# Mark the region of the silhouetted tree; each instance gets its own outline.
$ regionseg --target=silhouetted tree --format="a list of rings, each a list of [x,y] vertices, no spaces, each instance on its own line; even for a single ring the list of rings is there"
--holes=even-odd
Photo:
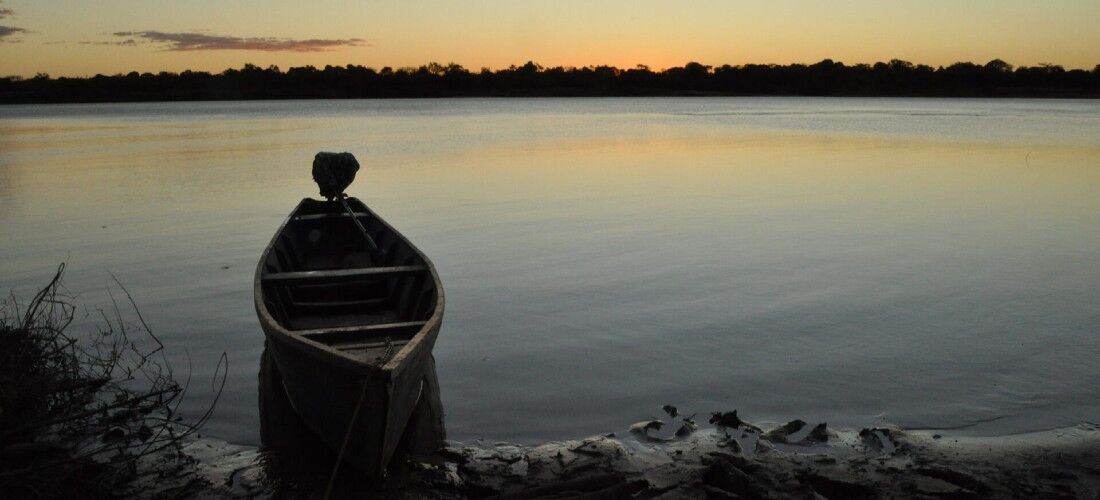
[[[642,64],[625,70],[610,66],[544,67],[533,61],[495,71],[482,67],[476,74],[453,62],[445,65],[435,61],[419,67],[375,69],[358,65],[292,67],[284,72],[274,64],[264,69],[250,63],[215,74],[199,71],[118,74],[111,76],[98,74],[90,78],[51,78],[43,72],[30,79],[15,77],[0,78],[0,102],[22,102],[309,98],[354,97],[667,95],[687,94],[728,95],[854,95],[1001,96],[1051,96],[1100,97],[1100,64],[1091,70],[1073,69],[1051,64],[1017,68],[998,58],[981,65],[963,62],[936,68],[899,59],[869,64],[848,65],[828,59],[809,65],[724,65],[713,67],[695,62],[657,72]]]

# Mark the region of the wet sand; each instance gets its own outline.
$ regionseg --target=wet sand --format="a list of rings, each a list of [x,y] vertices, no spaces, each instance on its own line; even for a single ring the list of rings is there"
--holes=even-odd
[[[169,478],[159,473],[153,459],[125,494],[145,497],[322,498],[331,486],[331,498],[665,498],[810,498],[815,499],[916,498],[1100,498],[1100,426],[1089,423],[1046,431],[989,437],[970,437],[961,430],[906,430],[890,425],[860,429],[834,429],[820,421],[793,420],[785,424],[754,423],[750,416],[731,411],[702,416],[681,414],[674,406],[664,406],[665,418],[622,426],[621,432],[534,445],[446,441],[443,410],[434,369],[426,377],[429,396],[418,403],[385,482],[371,484],[349,466],[340,467],[334,477],[335,456],[306,429],[289,404],[266,355],[259,374],[263,448],[239,446],[212,439],[195,439],[183,449],[190,466]]]
[[[627,431],[621,436],[600,436],[528,446],[500,443],[448,443],[443,449],[396,463],[384,486],[357,485],[352,473],[341,473],[333,497],[372,495],[390,498],[715,498],[1097,498],[1100,493],[1100,429],[1091,424],[1026,434],[995,437],[958,437],[930,431],[906,431],[888,426],[876,429],[828,431],[826,442],[813,441],[804,429],[786,436],[771,429],[753,430],[748,425],[735,429],[705,428],[682,437],[662,437],[660,433]],[[133,493],[153,498],[171,492],[187,497],[226,496],[240,498],[321,498],[328,479],[325,465],[317,468],[312,481],[287,480],[264,451],[202,438],[187,446],[184,452],[193,458],[192,475],[173,479],[149,478],[137,483]],[[299,470],[322,464],[301,455],[294,462]]]
[[[506,445],[449,448],[447,462],[423,470],[417,478],[423,488],[408,496],[433,495],[440,498],[466,495],[523,494],[533,488],[561,485],[563,481],[606,475],[614,478],[585,493],[601,491],[611,497],[632,494],[645,498],[818,498],[939,498],[1096,498],[1100,491],[1100,433],[1093,425],[1022,435],[991,438],[954,438],[927,432],[909,432],[888,428],[865,432],[830,432],[827,443],[788,444],[754,436],[756,432],[731,431],[738,440],[726,440],[724,431],[706,429],[680,441],[656,442],[634,436],[621,439],[599,437],[524,448]]]

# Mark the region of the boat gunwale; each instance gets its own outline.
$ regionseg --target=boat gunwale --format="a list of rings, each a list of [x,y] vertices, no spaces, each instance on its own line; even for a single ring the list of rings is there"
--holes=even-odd
[[[355,197],[348,200],[358,202],[369,216],[376,220],[384,227],[402,239],[423,262],[434,283],[436,294],[436,301],[433,313],[402,348],[381,367],[356,358],[346,352],[287,329],[272,316],[263,300],[264,294],[262,283],[265,265],[272,249],[289,224],[307,202],[323,203],[323,201],[304,197],[280,225],[259,259],[254,278],[254,302],[259,319],[266,334],[274,334],[287,340],[286,345],[318,359],[328,362],[335,361],[345,368],[366,373],[381,371],[392,377],[403,366],[406,359],[419,349],[432,330],[440,328],[445,302],[443,288],[435,267],[431,260],[401,233],[395,229],[384,219],[380,217],[365,203]],[[329,329],[312,329],[313,332]]]

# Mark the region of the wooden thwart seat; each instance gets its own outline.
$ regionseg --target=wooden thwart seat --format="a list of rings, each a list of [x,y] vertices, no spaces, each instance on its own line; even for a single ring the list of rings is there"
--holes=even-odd
[[[339,308],[358,307],[386,305],[391,299],[387,296],[368,299],[358,300],[322,301],[291,301],[292,306],[298,308],[311,308],[326,309]]]
[[[381,339],[368,342],[334,343],[329,345],[342,351],[347,351],[370,350],[384,348],[390,345],[398,349],[408,343],[409,339],[396,339],[392,340],[387,343],[386,339]]]
[[[319,214],[299,215],[294,217],[295,221],[316,220],[334,218],[345,218],[349,215],[345,212],[340,212],[338,213],[325,213]],[[365,212],[355,212],[355,218],[365,218],[370,216],[370,214]]]
[[[413,265],[411,266],[400,266],[365,268],[282,272],[274,273],[267,273],[262,276],[262,280],[266,283],[300,284],[309,283],[344,282],[355,279],[384,278],[426,272],[428,267],[421,265]]]
[[[296,331],[295,333],[309,339],[328,344],[340,343],[363,342],[366,338],[377,339],[387,337],[395,337],[399,338],[413,335],[425,325],[427,321],[408,321],[404,322],[381,323],[361,326],[328,328]]]

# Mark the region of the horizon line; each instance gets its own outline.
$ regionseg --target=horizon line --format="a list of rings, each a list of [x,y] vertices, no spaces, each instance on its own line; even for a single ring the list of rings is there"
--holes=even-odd
[[[1033,65],[1015,65],[1000,58],[994,58],[984,63],[969,61],[956,61],[947,65],[933,65],[894,58],[884,61],[848,63],[831,58],[825,58],[814,62],[766,63],[739,63],[705,64],[691,59],[682,65],[657,68],[641,63],[626,67],[620,67],[613,64],[601,64],[577,66],[571,65],[543,65],[530,59],[523,63],[498,67],[482,66],[477,68],[467,67],[453,61],[442,63],[431,61],[417,65],[395,66],[386,65],[376,66],[349,62],[343,65],[327,64],[321,68],[312,64],[297,66],[288,66],[285,70],[276,64],[270,64],[265,67],[248,62],[242,63],[240,67],[227,67],[219,71],[186,69],[175,71],[162,69],[156,72],[131,70],[127,72],[85,74],[75,75],[71,74],[51,75],[47,72],[37,72],[33,75],[24,75],[16,74],[0,75],[0,79],[22,78],[27,79],[44,75],[54,79],[59,78],[86,79],[102,76],[108,77],[123,76],[133,73],[158,75],[162,73],[179,74],[186,72],[216,75],[232,70],[242,70],[250,66],[265,70],[275,68],[284,73],[292,69],[313,67],[322,70],[326,67],[346,68],[351,67],[359,67],[379,71],[388,68],[394,72],[411,70],[415,71],[435,65],[441,67],[457,66],[471,73],[486,71],[495,72],[520,68],[533,64],[541,70],[552,69],[572,70],[590,68],[611,68],[622,71],[642,69],[658,73],[695,64],[703,66],[709,70],[724,67],[767,66],[789,67],[794,66],[813,66],[827,61],[847,67],[874,66],[878,64],[889,64],[896,61],[911,64],[914,68],[927,67],[934,70],[947,68],[960,64],[971,64],[982,66],[997,62],[1005,63],[1013,68],[1059,67],[1066,71],[1074,71],[1078,70],[1088,72],[1100,70],[1100,63],[1095,64],[1093,68],[1079,67],[1070,68],[1058,63],[1040,62]]]

